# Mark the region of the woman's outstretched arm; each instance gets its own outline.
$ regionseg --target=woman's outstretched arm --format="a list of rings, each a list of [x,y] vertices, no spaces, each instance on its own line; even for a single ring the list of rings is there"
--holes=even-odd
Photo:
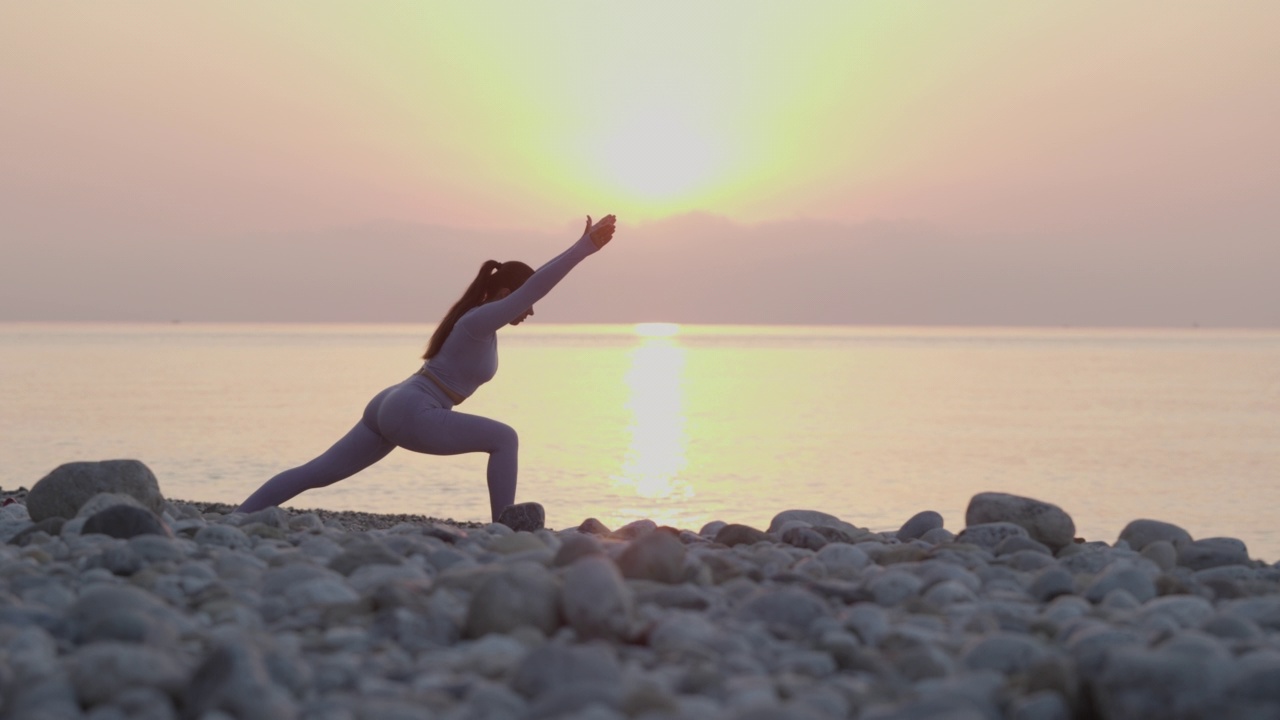
[[[582,237],[564,252],[543,265],[519,288],[504,298],[484,304],[466,314],[457,324],[473,335],[494,332],[514,320],[540,300],[584,258],[597,251],[610,241],[615,229],[616,218],[611,214],[593,225],[588,215],[586,228]]]

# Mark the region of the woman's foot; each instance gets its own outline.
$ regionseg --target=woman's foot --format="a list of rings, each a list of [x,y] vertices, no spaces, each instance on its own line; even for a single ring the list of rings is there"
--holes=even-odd
[[[543,506],[535,502],[526,502],[512,505],[503,509],[499,515],[497,522],[506,526],[515,531],[526,531],[530,532],[544,528],[545,512]]]

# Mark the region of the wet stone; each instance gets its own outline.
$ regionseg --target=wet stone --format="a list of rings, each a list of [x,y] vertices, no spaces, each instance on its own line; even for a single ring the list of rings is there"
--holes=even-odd
[[[618,565],[623,575],[628,578],[644,579],[665,583],[677,583],[682,580],[684,571],[685,547],[674,535],[664,530],[648,533],[630,542],[618,558]]]
[[[1025,497],[1004,493],[988,492],[977,494],[972,498],[966,511],[966,526],[970,527],[981,524],[1007,522],[1022,526],[1027,532],[1029,537],[1055,550],[1073,543],[1075,528],[1072,518],[1057,505]]]
[[[593,534],[580,534],[578,535],[568,535],[563,540],[553,559],[553,564],[558,567],[568,566],[580,558],[590,555],[599,555],[604,553],[603,547]]]
[[[32,525],[19,532],[8,540],[8,544],[22,547],[32,540],[39,532],[51,537],[59,534],[66,520],[60,517],[50,517]]]
[[[1132,550],[1140,552],[1148,545],[1157,541],[1165,541],[1176,547],[1193,542],[1190,534],[1182,528],[1174,524],[1148,519],[1138,519],[1130,522],[1121,532],[1118,539],[1127,542]]]
[[[988,550],[993,550],[1003,541],[1012,537],[1029,537],[1027,530],[1021,526],[1010,522],[992,522],[988,523],[969,525],[956,538],[957,542],[973,544]]]
[[[739,545],[748,545],[770,540],[769,534],[742,524],[726,524],[715,534],[715,542],[732,547]]]
[[[599,520],[595,518],[586,518],[578,527],[578,532],[594,535],[609,535],[612,531]]]
[[[782,533],[781,540],[785,543],[796,547],[813,550],[819,550],[829,543],[828,539],[819,533],[807,527],[791,527]]]
[[[650,520],[646,519],[640,519],[626,524],[614,531],[612,535],[615,539],[631,540],[653,532],[658,529],[657,524]]]
[[[155,514],[144,508],[127,505],[114,505],[96,513],[86,520],[81,530],[81,534],[102,534],[121,539],[126,539],[141,535],[149,535],[172,536],[171,532]]]
[[[1251,562],[1245,544],[1236,538],[1208,538],[1181,545],[1177,549],[1177,565],[1195,570],[1201,570],[1232,565],[1247,565]]]
[[[545,509],[537,502],[526,502],[509,506],[500,512],[497,523],[505,526],[516,532],[524,531],[531,532],[543,528],[545,523]]]

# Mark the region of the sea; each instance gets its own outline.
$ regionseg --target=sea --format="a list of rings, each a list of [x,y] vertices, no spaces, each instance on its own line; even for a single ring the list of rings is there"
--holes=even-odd
[[[1080,538],[1113,542],[1128,521],[1146,517],[1179,524],[1196,537],[1231,536],[1245,540],[1253,558],[1280,561],[1280,330],[647,325],[526,325],[501,331],[499,375],[456,409],[511,424],[521,437],[518,500],[544,504],[549,527],[565,529],[593,516],[613,528],[640,518],[693,530],[714,519],[765,528],[779,510],[816,508],[872,530],[894,530],[918,511],[936,510],[954,532],[964,527],[967,503],[979,491],[1009,492],[1058,504],[1073,517]],[[29,487],[58,465],[71,461],[136,457],[151,467],[169,498],[239,503],[273,474],[308,461],[348,431],[372,395],[416,371],[431,325],[323,324],[54,324],[0,323],[0,487]],[[418,514],[461,520],[488,520],[484,455],[430,456],[399,449],[373,467],[332,486],[308,492],[288,503],[292,507]]]

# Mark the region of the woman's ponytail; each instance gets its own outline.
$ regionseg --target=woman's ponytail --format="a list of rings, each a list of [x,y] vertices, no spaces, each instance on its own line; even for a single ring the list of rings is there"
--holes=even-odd
[[[490,282],[493,276],[503,264],[494,260],[486,260],[482,265],[477,275],[458,301],[454,304],[438,325],[430,340],[422,359],[430,359],[438,353],[459,318],[468,311],[482,303],[490,289]]]

